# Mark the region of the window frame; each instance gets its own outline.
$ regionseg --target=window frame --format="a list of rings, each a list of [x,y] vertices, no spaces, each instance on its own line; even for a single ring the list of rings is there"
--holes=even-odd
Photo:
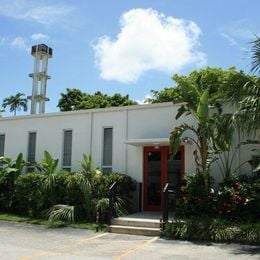
[[[103,135],[102,142],[102,172],[105,174],[109,174],[113,172],[113,140],[114,130],[113,126],[104,126],[102,129],[102,137]],[[105,154],[105,130],[107,129],[111,129],[112,133],[111,136],[112,134],[111,140],[112,138],[111,145],[111,152],[110,150],[111,156],[111,165],[106,165],[104,164]]]
[[[30,131],[28,132],[27,149],[27,155],[26,159],[28,163],[35,163],[36,161],[36,155],[37,139],[37,131]],[[34,160],[29,160],[30,158],[30,138],[31,134],[35,134],[35,138],[34,151]],[[27,172],[33,172],[35,168],[34,166],[27,166]]]
[[[72,163],[72,159],[73,137],[73,129],[71,128],[66,128],[68,129],[63,129],[62,134],[62,148],[61,165],[62,169],[67,171],[70,172],[71,172]],[[68,165],[64,165],[64,161],[65,149],[64,150],[65,146],[65,133],[67,132],[71,132],[71,139],[70,156],[70,164]]]
[[[0,133],[0,137],[3,136],[4,137],[3,140],[4,138],[3,143],[3,150],[1,154],[1,148],[0,151],[0,157],[4,157],[5,153],[5,149],[6,135],[5,133]],[[3,164],[1,161],[0,163],[0,168],[4,167],[3,166]]]

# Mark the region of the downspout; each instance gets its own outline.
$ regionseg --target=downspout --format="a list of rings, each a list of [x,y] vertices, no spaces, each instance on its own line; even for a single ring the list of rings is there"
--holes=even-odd
[[[92,157],[92,144],[93,130],[93,112],[90,112],[90,133],[89,148],[89,152]]]
[[[128,138],[128,110],[126,107],[125,112],[125,139],[127,142]],[[125,174],[127,174],[128,162],[127,158],[128,156],[128,147],[126,141],[125,143]]]

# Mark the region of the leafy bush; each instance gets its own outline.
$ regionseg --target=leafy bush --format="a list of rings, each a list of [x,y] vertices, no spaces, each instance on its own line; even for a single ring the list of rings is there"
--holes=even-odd
[[[186,177],[187,183],[186,187],[182,188],[181,193],[176,203],[177,206],[176,211],[176,215],[181,217],[204,216],[214,216],[218,215],[225,218],[240,219],[257,219],[260,211],[260,177],[256,176],[252,177],[247,175],[235,176],[219,184],[215,189],[211,188],[209,192],[205,192],[203,188],[203,177],[197,174]],[[212,187],[212,180],[211,185]]]
[[[200,174],[192,174],[194,175],[189,175],[185,177],[185,183],[186,185],[181,188],[181,192],[179,197],[176,203],[176,215],[183,217],[195,216],[204,215],[210,215],[215,213],[215,197],[212,189],[210,193],[205,191],[204,184],[204,177]],[[211,187],[213,183],[213,178],[209,178]]]
[[[218,218],[200,218],[196,217],[198,218],[182,219],[184,220],[178,219],[166,224],[164,235],[170,238],[176,239],[187,240],[207,241],[218,242],[238,242],[246,244],[260,244],[260,223],[234,223],[230,221],[224,219]]]
[[[131,202],[130,204],[131,193],[135,187],[134,183],[131,177],[125,174],[119,173],[113,173],[109,174],[96,174],[92,180],[93,195],[94,199],[93,201],[94,211],[100,213],[100,218],[105,221],[108,217],[109,201],[109,189],[112,184],[116,181],[118,185],[117,186],[117,193],[116,200],[114,205],[114,209],[117,214],[120,215],[126,214],[127,212],[131,211]]]
[[[246,219],[250,218],[252,219],[257,218],[260,211],[260,176],[252,176],[242,175],[240,176],[234,176],[220,184],[217,193],[217,202],[218,214],[221,215],[230,217],[235,218],[242,218]]]
[[[1,156],[0,159],[1,166],[0,173],[0,210],[7,211],[11,211],[13,206],[13,202],[14,196],[13,192],[15,184],[16,179],[20,176],[25,165],[25,163],[23,159],[23,153],[19,153],[16,159],[12,159],[8,157]]]
[[[40,174],[34,173],[29,173],[24,175],[19,176],[16,181],[14,191],[13,190],[14,196],[14,203],[13,207],[14,211],[18,213],[23,215],[36,216],[40,216],[42,209],[43,211],[46,198],[46,194],[42,188],[42,183],[44,180],[44,176]]]
[[[18,214],[35,217],[44,217],[48,212],[51,219],[56,219],[60,214],[64,216],[69,216],[70,220],[74,220],[74,214],[77,219],[94,220],[97,211],[99,211],[101,219],[106,220],[108,209],[109,188],[114,181],[118,181],[118,196],[115,205],[115,210],[120,214],[124,213],[126,204],[130,209],[130,204],[127,200],[133,187],[133,183],[131,178],[125,174],[115,173],[108,175],[104,175],[98,172],[89,179],[86,174],[78,173],[70,173],[63,171],[49,174],[43,173],[28,173],[13,179],[10,173],[7,179],[0,184],[0,195],[1,209],[3,212],[8,210]],[[51,208],[53,209],[53,214],[48,210]],[[9,185],[10,181],[12,185]]]

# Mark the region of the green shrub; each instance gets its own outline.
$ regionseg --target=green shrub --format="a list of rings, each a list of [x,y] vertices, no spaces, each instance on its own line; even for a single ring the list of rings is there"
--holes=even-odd
[[[205,216],[215,216],[217,215],[222,217],[236,220],[237,219],[242,219],[246,220],[251,219],[258,219],[258,215],[260,211],[260,177],[256,176],[252,177],[247,175],[235,176],[219,184],[215,189],[211,188],[209,192],[205,192],[203,188],[203,179],[201,175],[195,174],[197,175],[191,175],[186,177],[187,185],[183,187],[179,197],[176,203],[176,215],[180,217]],[[212,187],[212,179],[210,186]]]
[[[44,192],[41,188],[42,183],[44,179],[44,176],[40,174],[34,173],[27,173],[29,174],[22,175],[17,178],[15,185],[14,191],[13,191],[15,199],[14,200],[14,211],[20,214],[24,215],[35,216],[39,216],[41,211],[43,208],[45,197],[46,196]]]
[[[185,176],[186,185],[182,187],[178,198],[176,202],[176,216],[187,217],[205,215],[211,215],[215,214],[215,207],[216,207],[214,190],[209,193],[205,191],[204,184],[204,177],[200,174],[194,174]],[[210,178],[210,187],[213,183],[213,178]]]
[[[218,242],[240,242],[246,244],[260,244],[260,224],[258,223],[244,224],[246,223],[235,223],[224,219],[218,218],[191,218],[189,219],[177,219],[171,222],[166,224],[164,235],[170,238],[176,239],[187,240],[205,241]]]
[[[57,164],[57,160],[52,159],[51,155],[45,151],[45,158],[40,165],[41,172],[37,173],[29,173],[17,176],[15,171],[8,173],[0,171],[0,210],[4,212],[10,211],[19,214],[36,217],[44,217],[51,207],[55,211],[51,216],[54,218],[62,212],[64,216],[69,216],[68,212],[72,212],[73,208],[73,217],[69,218],[74,220],[74,214],[76,211],[78,219],[85,219],[94,221],[97,209],[100,212],[101,218],[106,219],[108,206],[109,188],[115,180],[118,182],[118,194],[115,207],[118,213],[124,212],[124,204],[130,209],[129,197],[134,186],[131,177],[120,173],[115,173],[104,175],[95,169],[91,175],[84,173],[69,173],[65,171],[56,171]],[[59,204],[59,208],[54,206]]]
[[[3,211],[12,211],[13,203],[14,196],[13,191],[15,183],[16,176],[16,172],[14,171],[8,172],[3,169],[1,169],[0,172],[0,210]]]
[[[108,218],[109,200],[109,188],[116,180],[118,184],[117,187],[117,196],[116,201],[114,207],[115,212],[119,215],[125,214],[131,211],[131,202],[130,204],[131,193],[135,187],[134,183],[131,177],[125,174],[119,173],[112,173],[110,174],[96,174],[92,180],[93,198],[93,204],[94,212],[95,214],[98,210],[100,214],[100,219],[106,222]]]
[[[241,225],[240,230],[241,228],[241,231],[238,236],[237,240],[241,242],[241,243],[256,244],[260,244],[260,224],[259,222],[257,223],[253,223]]]
[[[118,185],[117,184],[118,190],[118,196],[123,199],[126,203],[127,207],[127,211],[131,211],[131,206],[130,202],[131,194],[135,187],[134,183],[131,177],[125,174],[119,173],[110,173],[112,174],[103,175],[105,174],[97,175],[94,177],[92,185],[93,185],[93,190],[94,198],[98,199],[107,198],[108,198],[109,194],[109,189],[112,184],[116,181],[117,181]]]
[[[217,193],[217,206],[218,214],[223,216],[230,217],[233,219],[240,219],[242,218],[246,220],[250,218],[251,219],[258,219],[258,215],[260,211],[260,176],[252,176],[242,175],[240,176],[233,176],[229,179],[220,184]]]
[[[66,173],[57,174],[55,177],[55,182],[51,189],[47,184],[49,175],[42,174],[38,173],[28,173],[18,177],[15,183],[13,192],[14,196],[14,203],[13,208],[14,212],[21,214],[26,215],[37,217],[43,217],[43,211],[47,209],[53,205],[57,203],[65,203],[66,197],[66,189],[64,185],[68,174]]]

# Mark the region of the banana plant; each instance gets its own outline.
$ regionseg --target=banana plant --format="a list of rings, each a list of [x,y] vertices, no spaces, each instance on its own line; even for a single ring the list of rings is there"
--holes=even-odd
[[[55,201],[55,188],[57,181],[57,176],[58,172],[57,170],[59,159],[54,159],[51,154],[47,151],[44,151],[44,156],[41,162],[35,164],[36,169],[41,173],[45,175],[44,181],[43,181],[41,186],[42,192],[48,192],[49,194],[49,198],[52,202]]]
[[[188,99],[193,101],[190,103],[185,103],[180,107],[176,116],[176,120],[184,114],[192,114],[197,122],[197,126],[191,126],[185,123],[178,126],[174,128],[170,135],[170,152],[173,157],[177,153],[179,145],[183,141],[189,140],[196,145],[196,149],[194,153],[198,173],[203,175],[204,181],[204,187],[207,192],[209,189],[209,168],[214,159],[209,149],[210,145],[210,139],[212,128],[213,121],[209,114],[209,90],[207,87],[204,91],[200,84],[202,84],[199,79],[195,84],[190,86],[187,90]],[[184,134],[187,131],[191,131],[196,137],[185,137]],[[197,104],[193,102],[197,100]]]
[[[24,168],[26,164],[23,158],[23,154],[21,153],[19,153],[16,159],[12,159],[8,157],[1,156],[0,159],[0,163],[2,164],[2,168],[0,174],[0,183],[1,183],[7,179],[12,175],[11,179],[15,180],[18,176],[22,174],[23,168]]]
[[[45,175],[49,175],[55,173],[57,171],[57,167],[58,165],[59,159],[54,159],[48,151],[44,151],[44,155],[43,159],[40,163],[36,164],[36,168],[41,172],[47,174]]]

